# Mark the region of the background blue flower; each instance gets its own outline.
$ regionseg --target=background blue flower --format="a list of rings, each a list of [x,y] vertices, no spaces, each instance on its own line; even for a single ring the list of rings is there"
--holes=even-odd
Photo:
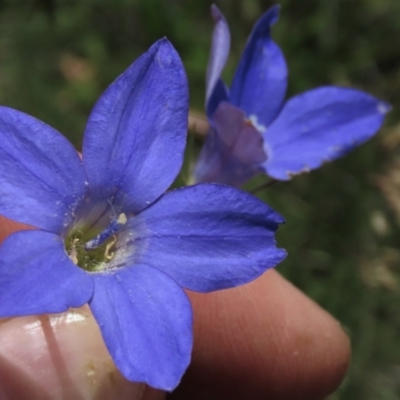
[[[288,71],[282,51],[271,38],[270,31],[278,17],[279,7],[274,5],[257,21],[249,38],[235,74],[230,90],[225,86],[220,77],[229,53],[230,39],[229,28],[223,15],[214,4],[212,9],[215,25],[207,74],[206,107],[211,129],[193,173],[195,182],[213,181],[239,186],[258,173],[263,172],[277,180],[288,180],[295,175],[314,169],[345,154],[374,135],[381,126],[385,115],[391,109],[388,104],[358,90],[335,87],[322,87],[309,91],[283,102],[286,93]]]

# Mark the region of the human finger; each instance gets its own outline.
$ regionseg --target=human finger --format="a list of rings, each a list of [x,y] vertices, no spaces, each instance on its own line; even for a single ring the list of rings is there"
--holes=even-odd
[[[98,327],[88,307],[83,307],[60,314],[20,317],[0,320],[0,398],[5,400],[10,399],[48,400],[53,399],[96,400],[120,399],[139,400],[160,400],[164,398],[163,392],[153,390],[142,384],[130,382],[122,376],[113,363],[102,340]]]
[[[280,400],[287,399],[322,399],[337,388],[343,378],[348,366],[350,357],[350,346],[348,338],[336,320],[275,271],[269,271],[262,276],[245,286],[207,294],[189,293],[194,309],[194,348],[192,362],[181,384],[170,398],[174,400],[188,399],[192,400],[203,399],[213,400],[256,399]]]

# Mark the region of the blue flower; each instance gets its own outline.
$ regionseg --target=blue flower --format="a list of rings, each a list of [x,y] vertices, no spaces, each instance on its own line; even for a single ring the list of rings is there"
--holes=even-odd
[[[83,143],[82,160],[70,143],[58,132],[42,122],[21,112],[0,106],[0,213],[13,220],[32,225],[35,229],[17,232],[7,238],[0,248],[0,317],[60,312],[88,303],[99,326],[106,345],[117,367],[129,380],[145,382],[153,387],[170,390],[177,385],[190,360],[192,344],[192,319],[191,306],[183,288],[203,292],[232,287],[250,281],[285,258],[285,251],[275,247],[275,231],[283,220],[281,216],[252,196],[232,188],[214,184],[195,185],[165,193],[181,168],[187,130],[188,96],[186,77],[179,56],[165,38],[155,44],[133,64],[108,88],[95,105],[86,127]]]
[[[210,125],[210,130],[193,174],[193,182],[219,182],[239,186],[258,173],[264,173],[277,180],[288,180],[293,176],[319,167],[324,163],[338,158],[373,136],[382,125],[386,113],[391,108],[388,104],[358,90],[327,86],[308,91],[284,102],[287,85],[287,66],[281,50],[270,36],[271,26],[278,20],[279,6],[273,6],[257,21],[250,36],[229,90],[222,81],[220,77],[229,53],[230,41],[229,27],[223,15],[214,4],[212,9],[215,25],[206,82],[206,110]]]

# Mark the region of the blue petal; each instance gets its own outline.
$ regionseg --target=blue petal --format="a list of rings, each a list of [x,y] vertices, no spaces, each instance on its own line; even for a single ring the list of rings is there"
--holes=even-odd
[[[232,186],[239,187],[253,176],[261,171],[260,166],[266,159],[266,155],[263,148],[263,138],[261,134],[246,117],[242,110],[226,102],[221,102],[214,115],[213,123],[197,162],[194,172],[194,180],[199,183],[202,182],[214,182],[227,184]]]
[[[266,151],[268,157],[264,165],[267,174],[277,179],[288,180],[294,175],[317,168],[325,162],[331,161],[343,155],[372,137],[382,125],[386,112],[390,110],[390,106],[379,100],[358,90],[330,87],[322,87],[297,96],[288,101],[280,114],[264,135]]]
[[[206,104],[208,101],[220,76],[229,55],[230,45],[230,34],[228,25],[225,18],[216,5],[211,5],[211,12],[215,22],[215,25],[213,33],[212,42],[209,61],[208,63],[206,79]]]
[[[0,213],[11,219],[38,227],[56,233],[60,232],[65,224],[69,222],[77,202],[83,197],[85,190],[85,173],[80,160],[78,154],[69,141],[54,129],[42,122],[24,113],[5,107],[0,107]]]
[[[83,160],[95,197],[106,199],[115,197],[114,204],[121,207],[126,212],[136,212],[155,200],[170,186],[181,167],[186,138],[188,114],[188,93],[186,77],[180,58],[169,42],[165,38],[156,43],[121,75],[105,92],[99,99],[92,112],[86,129],[83,146]]]
[[[115,252],[114,265],[122,264],[144,263],[160,269],[169,275],[182,286],[191,290],[204,292],[236,286],[249,282],[284,259],[286,254],[284,250],[277,249],[275,243],[275,231],[283,221],[282,217],[254,196],[230,187],[216,184],[202,184],[171,191],[163,196],[154,204],[128,222],[126,231],[122,232],[118,240],[123,246]]]
[[[17,316],[64,312],[71,307],[80,307],[89,301],[93,292],[93,283],[90,275],[72,263],[65,250],[63,240],[57,235],[47,232],[35,230],[17,232],[8,237],[3,243],[0,249],[0,317],[13,317]]]
[[[287,85],[287,77],[288,73],[286,63],[282,51],[270,37],[270,28],[278,20],[279,6],[273,6],[258,20],[254,27],[241,59],[231,87],[230,98],[232,103],[245,111],[248,116],[256,116],[260,124],[266,128],[276,116],[280,110],[285,96]]]
[[[215,86],[213,91],[212,92],[211,96],[207,102],[206,107],[206,112],[207,116],[209,119],[211,124],[213,124],[213,118],[214,114],[218,107],[220,103],[224,101],[227,102],[229,97],[228,90],[226,86],[221,79],[218,79]]]
[[[190,361],[192,345],[192,316],[190,303],[185,293],[173,280],[158,270],[146,265],[135,265],[128,268],[115,269],[103,274],[94,274],[95,288],[94,295],[90,303],[92,311],[99,325],[106,345],[116,365],[125,377],[133,381],[144,382],[155,388],[166,390],[173,390],[179,382]]]

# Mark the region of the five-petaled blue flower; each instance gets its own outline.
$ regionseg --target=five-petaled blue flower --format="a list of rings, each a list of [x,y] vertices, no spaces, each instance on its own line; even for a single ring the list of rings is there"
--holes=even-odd
[[[220,77],[229,53],[230,41],[229,27],[223,15],[214,4],[212,9],[215,25],[206,82],[206,110],[210,125],[209,133],[193,173],[193,182],[219,182],[239,186],[258,173],[264,173],[277,180],[288,180],[293,176],[319,167],[325,162],[333,160],[343,155],[375,134],[382,124],[386,113],[390,108],[387,104],[358,90],[335,87],[321,87],[301,94],[283,103],[287,86],[287,66],[281,50],[270,36],[271,25],[278,19],[279,6],[272,6],[256,23],[247,44],[229,90],[222,81]]]
[[[0,317],[59,312],[88,303],[98,323],[107,347],[117,367],[129,380],[145,382],[154,387],[169,390],[177,385],[189,362],[192,344],[192,317],[190,303],[182,288],[204,292],[236,286],[250,281],[285,258],[285,251],[275,247],[275,231],[282,220],[281,216],[252,196],[232,188],[214,184],[207,184],[184,188],[165,193],[181,168],[186,137],[188,110],[188,94],[186,78],[181,61],[169,42],[165,39],[156,43],[118,78],[99,99],[90,116],[84,136],[82,158],[63,136],[43,122],[16,110],[0,106],[0,213],[11,219],[32,225],[37,229],[20,231],[9,236],[0,248]]]

